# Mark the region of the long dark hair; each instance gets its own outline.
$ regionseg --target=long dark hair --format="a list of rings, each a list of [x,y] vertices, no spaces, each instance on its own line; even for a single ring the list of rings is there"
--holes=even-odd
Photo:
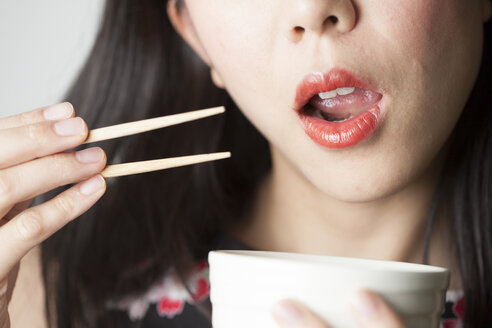
[[[258,185],[269,172],[271,167],[268,143],[241,113],[226,92],[215,87],[211,81],[208,69],[174,31],[166,15],[166,2],[161,0],[107,0],[104,20],[90,58],[67,97],[91,128],[224,104],[228,108],[224,115],[140,135],[103,143],[110,162],[122,162],[227,150],[232,151],[233,157],[229,160],[110,180],[107,193],[95,207],[43,243],[42,259],[49,326],[78,327],[115,326],[114,314],[105,307],[106,302],[144,291],[169,268],[175,268],[184,281],[194,261],[205,257],[219,234],[245,218]],[[491,327],[492,287],[488,277],[492,277],[492,174],[492,147],[490,135],[492,128],[492,114],[488,90],[492,84],[488,61],[491,32],[487,25],[485,59],[476,87],[453,135],[455,147],[451,151],[431,210],[445,207],[452,224],[465,292],[467,327]],[[432,226],[434,215],[429,215],[428,232]]]
[[[458,260],[465,297],[465,327],[492,327],[492,181],[492,42],[492,23],[488,22],[484,28],[484,47],[482,64],[476,83],[461,117],[451,137],[451,147],[442,173],[440,186],[436,192],[435,200],[440,198],[438,207],[451,229],[451,235],[455,241],[452,253]],[[431,219],[427,225],[433,224]]]

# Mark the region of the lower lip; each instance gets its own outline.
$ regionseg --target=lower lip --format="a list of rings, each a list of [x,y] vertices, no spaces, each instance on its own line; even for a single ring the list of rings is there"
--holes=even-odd
[[[365,140],[369,139],[378,129],[382,120],[381,110],[378,102],[375,106],[352,118],[343,122],[331,122],[319,118],[308,116],[300,112],[299,117],[306,133],[314,142],[324,147],[338,149],[350,147],[358,144]]]

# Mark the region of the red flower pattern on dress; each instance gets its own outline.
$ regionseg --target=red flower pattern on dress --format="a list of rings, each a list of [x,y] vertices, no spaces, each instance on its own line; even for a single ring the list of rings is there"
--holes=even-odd
[[[192,292],[192,296],[188,294],[185,299],[177,297],[173,298],[168,295],[162,297],[157,304],[157,311],[159,315],[163,317],[174,318],[176,315],[181,314],[184,309],[186,302],[192,304],[196,301],[201,301],[205,299],[209,296],[210,290],[208,279],[202,276],[205,271],[208,277],[208,264],[205,260],[197,264],[196,274],[191,278],[191,286],[188,282]],[[177,288],[184,289],[184,287],[181,283],[180,286],[172,286]]]
[[[135,321],[143,318],[149,309],[149,304],[156,304],[156,312],[162,317],[173,318],[182,313],[185,307],[186,303],[193,304],[195,300],[199,302],[207,298],[210,292],[209,279],[208,280],[209,268],[207,260],[197,263],[195,271],[186,283],[189,290],[185,287],[173,269],[159,282],[153,286],[142,296],[135,298],[127,298],[109,305],[125,311],[127,311],[131,320]]]
[[[461,297],[455,304],[453,310],[454,308],[454,313],[462,320],[464,319],[465,307],[465,301],[464,297]]]
[[[195,294],[194,295],[194,296],[197,301],[201,301],[208,297],[210,293],[210,286],[208,280],[204,278],[202,278],[198,280],[197,285],[197,289]]]
[[[458,328],[458,324],[457,320],[453,319],[451,319],[443,321],[442,326],[444,328]]]
[[[174,300],[170,299],[167,297],[163,297],[159,302],[157,305],[157,311],[160,316],[172,318],[181,313],[183,313],[182,312],[184,308],[185,302],[181,300]]]

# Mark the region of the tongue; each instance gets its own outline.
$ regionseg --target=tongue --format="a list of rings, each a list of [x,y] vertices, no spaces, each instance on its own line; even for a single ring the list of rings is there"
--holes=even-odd
[[[321,114],[326,120],[335,121],[341,121],[360,114],[373,106],[381,99],[382,95],[373,91],[365,89],[355,88],[354,92],[348,95],[339,96],[339,95],[333,98],[326,99],[322,99],[317,95],[310,99],[309,105],[315,109],[319,110]]]

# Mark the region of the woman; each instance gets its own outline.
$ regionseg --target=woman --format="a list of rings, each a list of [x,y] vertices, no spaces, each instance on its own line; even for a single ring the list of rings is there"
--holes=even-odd
[[[492,274],[491,222],[492,162],[489,59],[491,0],[390,0],[264,0],[231,1],[171,0],[166,4],[156,0],[108,0],[104,23],[92,55],[68,97],[90,128],[222,104],[228,109],[224,116],[104,144],[108,159],[126,161],[231,149],[232,160],[109,181],[107,196],[90,211],[43,243],[42,264],[49,325],[61,327],[153,327],[209,327],[205,257],[209,250],[219,248],[246,248],[337,255],[433,264],[451,268],[452,278],[442,325],[448,327],[491,327],[492,287],[487,277]],[[1,319],[8,325],[6,302],[15,282],[16,266],[24,254],[97,202],[106,189],[99,173],[105,165],[106,157],[99,147],[72,153],[58,153],[81,144],[87,135],[87,127],[69,104],[63,104],[0,120],[2,211],[0,277],[5,277]],[[397,315],[374,292],[360,291],[351,302],[354,319],[363,327],[404,327]],[[284,300],[271,311],[281,327],[329,327],[296,300]],[[93,177],[52,199],[28,209],[25,200],[59,186]],[[30,316],[43,315],[42,305],[29,310]],[[19,306],[11,303],[11,313],[23,313]],[[27,293],[20,283],[15,293]],[[24,270],[34,275],[35,265]],[[31,288],[30,295],[43,294]]]

